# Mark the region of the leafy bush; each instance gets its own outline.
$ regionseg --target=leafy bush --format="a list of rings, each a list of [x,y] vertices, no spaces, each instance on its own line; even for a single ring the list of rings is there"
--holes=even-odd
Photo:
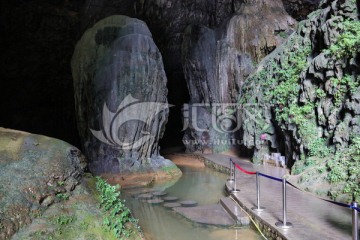
[[[118,185],[114,186],[110,185],[106,181],[99,177],[96,177],[97,181],[96,184],[96,188],[99,193],[100,201],[100,206],[103,211],[105,215],[103,222],[107,229],[113,233],[117,238],[121,239],[130,237],[131,231],[129,231],[126,225],[128,223],[134,223],[136,226],[137,220],[131,217],[131,213],[129,209],[124,204],[125,201],[120,199],[120,192],[118,191],[119,187]]]
[[[356,53],[360,52],[360,22],[357,20],[348,20],[341,23],[341,24],[343,31],[339,37],[338,38],[335,44],[331,45],[328,51],[329,54],[334,55],[339,59],[344,57],[351,56]]]
[[[352,139],[352,143],[348,148],[341,152],[335,154],[335,157],[329,160],[327,165],[330,169],[330,172],[328,174],[328,179],[330,183],[334,183],[345,182],[345,186],[342,192],[351,194],[355,197],[360,198],[360,137],[355,137],[357,138]]]
[[[58,215],[60,216],[56,216],[53,220],[54,223],[60,225],[66,225],[71,223],[75,221],[76,219],[76,217],[72,215],[71,216],[65,215]]]
[[[339,79],[337,78],[332,78],[329,80],[331,86],[334,90],[334,96],[335,106],[339,107],[344,101],[345,95],[349,92],[354,94],[357,89],[359,85],[359,79],[353,79],[351,75],[345,75],[344,77]]]
[[[59,198],[61,200],[68,200],[69,199],[69,195],[66,193],[58,193],[57,195],[56,193],[57,198]]]
[[[312,156],[325,157],[329,156],[331,152],[326,143],[326,139],[322,138],[317,138],[310,142],[309,146],[309,156]]]

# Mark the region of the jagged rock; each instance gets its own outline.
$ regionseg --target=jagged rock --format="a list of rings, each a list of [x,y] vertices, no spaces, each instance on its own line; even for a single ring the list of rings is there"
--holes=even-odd
[[[69,199],[58,204],[53,204],[33,220],[32,223],[27,226],[20,229],[11,239],[16,240],[35,239],[33,240],[58,239],[74,240],[85,239],[115,239],[113,233],[104,228],[103,222],[106,217],[106,213],[100,208],[99,204],[100,204],[98,196],[99,192],[96,190],[94,177],[87,173],[82,179],[81,184],[77,186]],[[129,239],[143,239],[144,237],[135,226],[128,222],[124,225],[126,229],[131,229],[131,231]]]
[[[86,31],[76,46],[72,61],[77,116],[78,126],[84,152],[90,162],[89,167],[93,173],[113,173],[137,171],[141,168],[160,168],[165,165],[172,166],[171,162],[159,156],[158,140],[162,137],[168,114],[166,79],[161,55],[153,40],[150,32],[145,23],[139,20],[119,15],[115,15],[102,20]]]
[[[270,111],[274,114],[258,114],[257,121],[267,122],[271,125],[275,123],[274,127],[280,127],[281,131],[276,133],[276,141],[287,139],[288,143],[275,150],[283,152],[289,157],[289,163],[294,161],[293,156],[298,159],[301,154],[308,151],[313,141],[307,134],[313,134],[314,139],[325,136],[329,138],[334,137],[334,131],[338,132],[333,139],[328,141],[344,145],[349,139],[345,131],[352,131],[337,127],[339,123],[344,121],[344,113],[340,113],[345,105],[345,99],[335,99],[335,95],[339,96],[339,86],[333,83],[332,77],[339,79],[343,78],[348,73],[350,68],[346,61],[337,59],[333,55],[326,54],[325,50],[335,43],[340,31],[339,22],[347,18],[356,19],[356,11],[355,4],[350,1],[338,0],[331,3],[327,1],[323,2],[320,9],[310,14],[308,19],[300,22],[297,31],[281,46],[261,62],[256,73],[247,80],[241,96],[247,98],[246,103],[268,104],[263,96],[274,91],[272,86],[264,87],[263,79],[271,79],[272,74],[277,71],[275,66],[286,66],[293,58],[292,52],[301,52],[310,46],[311,50],[302,58],[307,61],[302,71],[299,75],[298,98],[296,102],[299,109],[307,103],[312,104],[311,110],[307,114],[301,126],[291,123],[291,119],[297,115],[288,114],[290,119],[279,120],[275,115],[280,115],[284,108],[290,108],[271,102]],[[251,127],[247,124],[243,124],[244,139],[255,138],[263,133],[274,134],[261,128],[261,125]],[[245,145],[251,148],[255,147],[255,152],[263,148],[260,143],[254,144],[244,141]],[[316,129],[321,125],[326,127],[322,134],[318,135]],[[304,125],[306,129],[314,128],[304,135]],[[262,113],[262,107],[258,107],[254,111]],[[275,86],[282,84],[275,79]],[[243,113],[243,122],[247,115]],[[329,70],[333,73],[326,74]],[[293,113],[298,115],[305,113]],[[351,94],[347,97],[351,98]],[[302,145],[304,150],[300,147]]]
[[[245,104],[255,103],[253,111],[259,113],[251,124],[247,123],[242,124],[243,129],[243,139],[256,139],[263,134],[272,135],[277,144],[270,142],[256,142],[243,141],[246,146],[255,150],[256,161],[264,158],[264,144],[267,144],[270,151],[284,153],[287,159],[287,165],[291,167],[292,173],[304,176],[299,181],[299,187],[306,188],[306,181],[316,178],[314,171],[322,173],[321,181],[317,182],[319,188],[326,186],[328,191],[321,192],[332,192],[331,196],[335,199],[337,194],[344,194],[344,185],[351,189],[349,182],[357,186],[358,173],[348,174],[349,168],[344,162],[349,161],[354,161],[356,166],[357,157],[349,156],[355,151],[359,129],[359,100],[359,67],[359,50],[351,51],[340,57],[336,56],[337,52],[332,52],[331,47],[337,44],[338,38],[343,32],[347,21],[358,22],[358,10],[355,2],[351,0],[324,0],[317,11],[309,14],[308,19],[300,22],[296,31],[284,44],[280,46],[260,63],[257,70],[244,83],[239,101]],[[341,180],[337,179],[342,188],[337,188],[329,183],[331,177],[337,174],[343,174]],[[270,126],[267,130],[256,122],[267,122]],[[263,105],[267,105],[271,114],[263,114]],[[248,119],[245,110],[242,114],[242,121]]]
[[[237,11],[235,16],[215,30],[202,26],[191,26],[186,29],[183,42],[183,67],[190,94],[190,102],[185,111],[186,132],[183,139],[188,151],[205,150],[209,148],[216,151],[222,151],[234,145],[234,140],[238,140],[239,117],[236,104],[238,100],[238,96],[243,83],[252,71],[254,67],[253,62],[259,61],[284,41],[284,37],[292,32],[292,27],[296,25],[296,21],[289,16],[284,9],[281,1],[252,0],[244,2]],[[244,141],[254,141],[254,139],[245,138]],[[261,10],[261,16],[256,13]]]
[[[2,128],[0,128],[0,224],[1,228],[0,235],[0,239],[8,239],[20,228],[31,222],[35,212],[40,212],[46,207],[59,200],[56,195],[60,193],[70,195],[72,192],[64,190],[69,186],[77,185],[82,177],[84,169],[86,165],[85,160],[80,151],[76,148],[62,141],[44,136]]]
[[[308,14],[312,12],[317,9],[321,0],[283,0],[284,5],[287,12],[293,17],[297,20],[302,20],[306,18]]]

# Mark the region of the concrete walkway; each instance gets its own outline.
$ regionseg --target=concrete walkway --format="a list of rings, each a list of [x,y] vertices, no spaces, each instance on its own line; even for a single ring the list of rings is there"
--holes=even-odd
[[[292,228],[284,230],[275,226],[275,223],[282,219],[282,186],[281,182],[271,180],[267,178],[261,177],[260,184],[261,188],[260,205],[266,208],[263,212],[257,213],[250,209],[256,205],[256,179],[255,175],[248,175],[237,170],[237,187],[241,191],[233,195],[241,206],[259,222],[271,229],[271,232],[277,231],[280,238],[286,239],[313,240],[317,239],[322,240],[334,239],[335,240],[352,239],[352,210],[329,203],[318,198],[310,194],[287,185],[287,221],[293,224]],[[250,162],[234,157],[230,157],[240,166],[249,171],[258,171],[268,175],[280,178],[286,173],[286,169],[278,167],[258,165],[254,165]],[[203,157],[218,165],[229,168],[229,156],[214,154],[204,154]],[[233,188],[227,182],[228,188]]]

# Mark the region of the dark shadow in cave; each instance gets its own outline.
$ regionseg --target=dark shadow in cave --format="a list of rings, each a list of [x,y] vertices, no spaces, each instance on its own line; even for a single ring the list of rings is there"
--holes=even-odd
[[[184,134],[182,131],[182,114],[181,110],[183,104],[188,103],[189,99],[189,92],[187,86],[186,81],[181,70],[177,70],[179,71],[174,71],[168,74],[168,81],[167,85],[168,89],[168,103],[174,106],[170,108],[168,121],[165,127],[164,137],[160,140],[159,145],[161,149],[171,148],[176,147],[184,147],[182,140]]]

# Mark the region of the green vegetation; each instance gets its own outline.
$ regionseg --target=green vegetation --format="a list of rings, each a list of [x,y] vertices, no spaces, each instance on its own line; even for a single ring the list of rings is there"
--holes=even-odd
[[[273,75],[270,81],[266,81],[264,85],[268,90],[265,92],[266,98],[271,103],[276,105],[285,107],[291,103],[295,102],[298,96],[299,90],[299,81],[301,72],[305,70],[307,66],[307,56],[311,54],[311,49],[309,45],[308,45],[295,51],[286,52],[288,61],[286,62],[284,61],[281,66],[273,62]],[[293,44],[298,44],[299,39],[292,39]]]
[[[343,29],[342,33],[340,35],[335,43],[336,44],[331,45],[327,53],[336,56],[337,59],[340,59],[346,57],[352,56],[360,51],[360,22],[357,20],[347,20],[341,23],[340,22],[340,27],[344,28]]]
[[[59,181],[57,182],[58,186],[64,186],[65,182],[63,181]]]
[[[58,197],[56,198],[59,198],[61,200],[68,200],[69,198],[69,194],[65,193],[59,193],[55,195]]]
[[[355,92],[359,86],[359,80],[358,78],[355,82],[355,78],[354,80],[351,75],[345,75],[344,77],[340,79],[336,78],[332,78],[328,81],[330,81],[330,85],[334,90],[334,99],[335,103],[334,103],[336,107],[340,107],[341,105],[344,101],[345,97],[348,92],[352,93],[356,93]]]
[[[124,235],[120,237],[114,235],[114,231],[109,231],[109,227],[103,224],[105,217],[108,217],[107,212],[99,206],[101,192],[96,189],[97,178],[93,177],[92,175],[86,174],[84,178],[84,184],[77,186],[77,191],[74,193],[69,201],[63,201],[59,204],[53,204],[48,210],[41,214],[41,210],[31,210],[31,216],[40,218],[36,221],[44,222],[40,228],[35,228],[36,231],[26,231],[19,237],[22,239],[55,240],[70,239],[85,239],[89,240],[94,239],[105,239],[109,240],[124,239],[141,239],[141,233],[136,229],[136,225],[132,223],[129,228],[125,222],[125,228],[130,230],[127,232],[134,232],[129,238]]]
[[[337,183],[344,182],[345,186],[342,192],[351,194],[359,200],[360,196],[360,137],[355,137],[352,141],[351,145],[343,151],[336,153],[334,158],[330,158],[327,165],[330,170],[328,174],[328,179],[330,183]]]
[[[276,34],[278,35],[282,38],[286,39],[288,36],[288,35],[285,31],[281,31]]]
[[[100,206],[103,211],[105,216],[103,223],[107,229],[113,233],[116,238],[120,239],[129,238],[131,234],[130,226],[127,224],[136,224],[137,220],[131,217],[131,213],[129,209],[125,206],[124,201],[119,198],[120,197],[119,186],[112,186],[100,177],[96,177],[97,181],[96,184],[96,188],[99,193],[100,202]]]
[[[161,172],[162,171],[166,173],[171,176],[174,176],[178,171],[177,167],[175,166],[164,166],[161,168]]]
[[[326,141],[326,139],[322,138],[317,138],[310,142],[309,147],[309,156],[317,156],[323,158],[327,157],[330,155],[331,151],[327,146]]]
[[[294,149],[300,156],[300,161],[296,161],[291,173],[298,174],[303,173],[300,178],[305,185],[310,183],[320,175],[319,182],[328,180],[332,184],[330,196],[335,197],[340,193],[353,194],[359,198],[360,192],[360,138],[351,135],[352,142],[348,149],[340,145],[346,144],[347,140],[338,145],[333,142],[334,134],[351,131],[347,123],[343,127],[345,103],[354,101],[354,95],[359,93],[360,78],[354,74],[354,57],[360,53],[360,21],[351,19],[351,15],[342,15],[331,17],[333,21],[327,21],[331,30],[340,32],[338,37],[329,48],[323,50],[324,55],[319,54],[315,48],[313,52],[311,40],[306,36],[306,31],[300,31],[296,34],[290,36],[284,47],[274,51],[272,59],[267,59],[259,65],[259,70],[247,79],[244,84],[239,102],[242,106],[251,105],[254,113],[250,121],[244,123],[244,128],[256,138],[264,133],[271,133],[275,128],[279,129],[278,133],[292,142]],[[335,77],[326,77],[327,75],[318,75],[316,68],[331,69],[325,64],[341,64],[342,71],[335,71]],[[313,22],[315,18],[320,17],[321,9],[309,15]],[[274,126],[263,130],[264,123],[270,118]],[[306,21],[299,22],[299,29],[305,29]],[[247,147],[256,147],[259,152],[259,145],[251,145]],[[270,111],[264,111],[264,104],[268,107]],[[332,125],[326,129],[326,124]]]
[[[304,44],[304,46],[299,48],[295,51],[286,52],[288,61],[282,64],[281,66],[274,63],[272,65],[272,79],[267,79],[263,85],[265,94],[265,100],[273,105],[276,121],[283,130],[287,130],[290,125],[295,125],[299,136],[304,144],[304,146],[309,152],[309,156],[327,156],[330,150],[322,143],[326,143],[325,139],[319,138],[315,118],[315,104],[309,101],[299,104],[298,100],[300,92],[300,74],[308,68],[307,58],[311,53],[311,49],[310,44]],[[325,92],[320,88],[316,93],[318,97],[322,97],[326,96]],[[300,46],[300,39],[295,38],[291,39],[292,44]]]
[[[66,225],[71,223],[75,221],[76,219],[76,217],[72,215],[71,216],[67,215],[58,215],[60,216],[55,216],[53,220],[53,223],[60,225]]]
[[[83,220],[80,224],[80,229],[84,230],[88,230],[90,224],[88,222],[84,221]]]

